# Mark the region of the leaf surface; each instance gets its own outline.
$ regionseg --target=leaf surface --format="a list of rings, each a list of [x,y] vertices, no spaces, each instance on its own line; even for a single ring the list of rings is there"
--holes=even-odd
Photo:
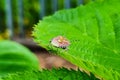
[[[38,70],[39,69],[39,65],[37,57],[30,51],[25,47],[15,42],[9,41],[0,41],[0,76],[5,75],[9,73],[13,73],[21,71],[29,70],[33,69],[37,70],[36,69]]]
[[[84,72],[81,72],[79,69],[78,71],[65,69],[66,68],[61,68],[59,69],[46,70],[38,71],[30,71],[18,72],[14,74],[8,74],[7,76],[3,77],[0,78],[3,80],[100,80],[98,78],[94,78],[96,77],[92,74],[89,75]]]
[[[35,26],[33,34],[34,38],[35,36],[34,40],[39,43],[39,45],[53,52],[71,62],[79,67],[91,72],[106,80],[119,80],[120,78],[120,31],[120,10],[119,6],[120,2],[119,0],[114,0],[108,1],[110,0],[104,0],[106,1],[96,2],[92,2],[84,6],[82,5],[74,9],[66,10],[59,11],[53,15],[45,18]],[[70,42],[71,43],[67,51],[62,49],[57,48],[52,46],[51,45],[49,41],[53,38],[60,35],[66,37]]]

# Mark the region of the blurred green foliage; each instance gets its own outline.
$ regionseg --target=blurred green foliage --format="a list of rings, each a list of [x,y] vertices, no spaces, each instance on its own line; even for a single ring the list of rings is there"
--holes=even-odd
[[[19,71],[22,72],[20,71],[31,70],[39,70],[39,63],[37,57],[29,50],[25,47],[15,42],[4,40],[2,41],[0,41],[0,76],[5,75],[9,73],[15,73]]]
[[[25,31],[24,29],[26,35],[29,36],[31,35],[32,28],[34,24],[35,24],[39,21],[40,17],[41,8],[40,5],[39,0],[22,0],[23,2],[23,8],[22,6],[23,10],[23,23],[24,27]],[[18,7],[18,0],[11,0],[12,9],[13,25],[15,34],[18,35],[19,33],[19,29],[18,20],[19,16],[18,11],[19,10]],[[6,13],[5,8],[6,4],[5,1],[7,0],[0,0],[0,33],[2,33],[6,31],[7,31],[6,28],[6,16],[5,11]],[[45,8],[46,14],[44,15],[48,15],[53,14],[52,8],[52,4],[54,4],[50,1],[52,0],[45,0],[45,2],[46,6],[45,4],[46,10]],[[64,0],[58,0],[58,10],[64,9]],[[71,7],[76,7],[77,5],[77,0],[71,0]],[[90,1],[91,0],[84,0],[84,3],[86,3]]]
[[[33,25],[37,22],[38,22],[39,18],[39,14],[40,10],[39,0],[23,0],[23,8],[22,6],[23,10],[23,23],[26,31],[27,29],[27,31],[31,30]],[[6,21],[5,6],[5,0],[0,0],[0,34],[2,32],[3,33],[6,29],[6,22],[4,21]],[[15,27],[14,31],[17,32],[18,32],[19,27],[18,24],[18,17],[19,19],[18,15],[19,17],[18,12],[18,2],[17,1],[19,0],[11,0],[12,2],[11,1],[12,9],[13,22],[13,26]]]
[[[40,9],[39,0],[23,0],[23,8],[22,6],[23,12],[23,21],[25,32],[27,32],[28,30],[28,32],[32,30],[33,25],[37,22],[38,22],[39,18],[39,13]],[[17,1],[19,0],[12,0],[12,8],[15,8],[11,10],[14,10],[12,11],[13,13],[12,12],[13,16],[13,21],[15,28],[15,32],[17,33],[19,29],[18,22],[18,17],[19,19],[18,15],[19,17],[18,12],[18,2]]]
[[[0,0],[0,33],[4,31],[6,26],[5,23],[5,9],[4,0]]]

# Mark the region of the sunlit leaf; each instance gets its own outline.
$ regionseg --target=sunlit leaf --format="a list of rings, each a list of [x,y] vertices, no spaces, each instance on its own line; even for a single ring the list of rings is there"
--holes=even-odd
[[[120,80],[120,6],[119,8],[120,1],[118,0],[96,0],[96,2],[92,2],[84,6],[82,5],[74,9],[66,10],[59,11],[53,15],[52,16],[46,17],[36,25],[33,32],[34,40],[41,46],[64,58],[69,61],[81,68],[83,69],[91,72],[106,80]],[[63,36],[67,38],[70,42],[71,43],[67,50],[62,49],[51,46],[50,41],[52,39],[57,36]]]

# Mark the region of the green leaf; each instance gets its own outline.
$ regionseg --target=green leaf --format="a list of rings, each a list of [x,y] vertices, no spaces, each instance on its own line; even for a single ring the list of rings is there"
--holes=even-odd
[[[119,0],[103,0],[105,1],[100,1],[92,2],[84,6],[82,5],[74,9],[66,10],[59,11],[52,16],[46,17],[36,25],[33,32],[34,40],[41,46],[51,51],[71,62],[79,67],[83,69],[91,72],[106,80],[119,80],[120,78],[120,31],[120,10],[119,6],[120,2]],[[51,45],[49,41],[53,38],[60,35],[66,37],[70,42],[71,43],[67,50],[60,49],[52,46]]]
[[[3,80],[100,80],[97,78],[95,78],[95,76],[91,74],[89,75],[84,72],[81,72],[79,69],[78,71],[65,69],[66,68],[62,68],[58,69],[47,70],[37,71],[32,71],[34,70],[30,71],[18,72],[14,74],[9,74],[6,76],[0,78]]]
[[[13,73],[15,72],[28,70],[35,69],[36,71],[36,69],[38,70],[39,69],[39,65],[37,57],[30,51],[28,49],[21,45],[15,42],[9,41],[0,41],[0,76],[5,75],[9,73]]]

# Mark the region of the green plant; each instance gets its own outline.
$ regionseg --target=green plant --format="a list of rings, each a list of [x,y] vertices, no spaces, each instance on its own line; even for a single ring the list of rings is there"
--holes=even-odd
[[[71,69],[72,70],[64,69],[66,68],[54,69],[54,68],[51,70],[39,70],[39,66],[38,61],[34,54],[33,54],[26,48],[15,42],[9,41],[0,41],[0,80],[71,80],[75,79],[80,80],[99,80],[92,74],[89,75],[84,72],[79,71],[81,70],[76,71]]]
[[[62,57],[79,67],[86,71],[90,72],[100,78],[104,80],[120,80],[120,67],[119,69],[120,61],[120,30],[120,11],[119,7],[120,1],[118,0],[96,0],[95,2],[91,2],[85,6],[81,5],[81,6],[74,9],[60,11],[51,16],[43,18],[45,19],[36,25],[33,32],[34,40],[41,46],[45,48],[52,53],[53,53]],[[61,69],[44,70],[40,71],[38,69],[38,62],[37,60],[31,52],[24,47],[16,43],[7,41],[1,41],[0,44],[0,73],[2,74],[0,80],[24,80],[22,79],[28,80],[32,79],[33,80],[79,80],[98,80],[92,75],[88,76],[87,74],[78,70],[79,71],[70,70],[70,71],[63,68]],[[55,37],[60,35],[66,37],[70,42],[71,43],[67,50],[55,47],[50,44],[50,41]],[[20,64],[16,61],[20,61],[23,64],[17,65]],[[26,63],[25,66],[24,64],[23,66],[24,62]],[[13,64],[9,64],[9,63],[9,62]],[[14,68],[10,67],[13,66]],[[32,63],[30,64],[27,63]],[[10,70],[8,69],[11,68]]]
[[[87,74],[78,70],[79,71],[72,70],[68,70],[64,68],[60,68],[60,69],[44,70],[40,71],[36,70],[38,71],[30,71],[18,72],[14,74],[11,74],[7,75],[7,78],[6,76],[1,78],[1,79],[6,80],[100,80],[96,78],[95,79],[94,75],[90,74],[92,75],[87,75]]]
[[[82,69],[90,72],[98,76],[102,79],[107,80],[120,80],[120,42],[119,44],[120,40],[120,10],[119,6],[120,2],[119,0],[96,0],[95,2],[91,2],[88,4],[84,6],[82,5],[74,9],[67,10],[63,10],[58,12],[51,16],[47,17],[46,17],[36,25],[35,26],[33,33],[34,39],[39,45],[45,48],[49,51],[53,51],[50,53],[53,53],[62,57],[74,64],[80,68],[82,68]],[[60,35],[66,37],[70,42],[71,43],[67,50],[66,50],[59,48],[54,47],[50,44],[50,40],[55,37]]]
[[[0,41],[0,76],[3,76],[9,73],[14,73],[22,71],[31,70],[39,70],[39,64],[37,59],[35,55],[26,48],[23,46],[15,42],[9,41]]]

